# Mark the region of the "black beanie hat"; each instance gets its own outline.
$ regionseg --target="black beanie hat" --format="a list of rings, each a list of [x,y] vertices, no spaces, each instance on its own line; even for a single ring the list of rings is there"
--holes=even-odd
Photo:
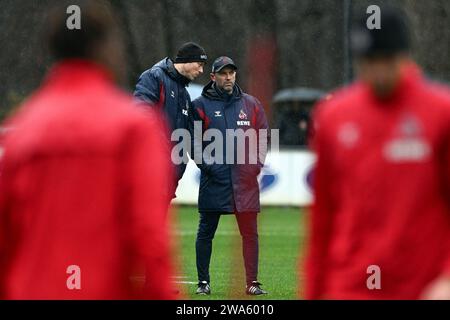
[[[202,62],[206,63],[208,58],[205,51],[202,47],[197,44],[192,42],[187,42],[189,43],[184,44],[179,50],[175,59],[175,63],[183,63],[198,62]]]
[[[370,57],[382,55],[391,55],[403,52],[408,52],[410,48],[410,38],[408,22],[406,16],[401,10],[388,7],[381,8],[381,29],[369,29],[367,25],[367,21],[370,16],[366,14],[359,18],[352,31],[352,37],[351,41],[352,45],[352,50],[356,57]]]

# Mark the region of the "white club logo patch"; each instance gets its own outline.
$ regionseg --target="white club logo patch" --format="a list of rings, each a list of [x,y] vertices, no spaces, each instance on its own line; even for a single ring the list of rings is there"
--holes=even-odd
[[[241,120],[243,120],[247,119],[247,114],[241,109],[239,116],[240,121]]]
[[[338,140],[343,146],[347,148],[351,148],[355,147],[358,142],[360,138],[360,131],[357,125],[353,123],[346,123],[341,126],[338,132],[338,137],[337,135]]]
[[[396,163],[411,162],[422,162],[427,160],[430,158],[432,151],[431,145],[423,135],[423,131],[421,122],[417,118],[409,114],[403,115],[403,117],[397,127],[394,138],[390,139],[385,145],[383,149],[383,153],[386,160]]]
[[[251,126],[251,122],[248,120],[246,119],[248,118],[246,113],[241,109],[239,115],[239,117],[240,121],[237,121],[237,125],[240,126]]]

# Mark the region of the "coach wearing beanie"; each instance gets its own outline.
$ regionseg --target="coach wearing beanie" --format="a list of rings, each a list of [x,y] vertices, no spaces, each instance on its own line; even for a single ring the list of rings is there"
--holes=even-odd
[[[194,80],[203,73],[203,68],[208,59],[204,49],[197,44],[192,42],[188,42],[180,47],[175,57],[172,59],[168,57],[159,62],[140,76],[134,94],[135,98],[140,102],[149,107],[162,111],[163,117],[165,117],[169,133],[168,141],[173,130],[180,129],[188,129],[191,100],[188,92],[186,88],[190,82]],[[186,168],[187,160],[176,166],[174,183],[169,187],[170,197],[174,198],[176,189],[178,182],[182,177]],[[177,144],[182,140],[168,143],[169,147]]]

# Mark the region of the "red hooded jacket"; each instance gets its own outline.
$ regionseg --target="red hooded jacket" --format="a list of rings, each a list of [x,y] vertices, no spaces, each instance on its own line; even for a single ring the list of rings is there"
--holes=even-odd
[[[392,97],[386,101],[379,101],[366,84],[358,83],[335,94],[333,98],[319,106],[316,119],[316,132],[313,144],[319,156],[315,173],[315,202],[311,216],[311,234],[306,269],[306,297],[310,299],[418,299],[428,284],[441,275],[450,275],[450,95],[448,89],[426,82],[415,65],[408,65],[403,71],[401,83]],[[379,267],[381,288],[377,289],[367,285],[367,281],[374,273],[370,266]]]
[[[133,106],[131,98],[116,89],[109,74],[102,68],[89,62],[74,60],[62,63],[54,68],[45,83],[8,124],[12,129],[3,143],[5,151],[1,164],[0,191],[0,294],[3,299],[129,299],[133,298],[172,299],[173,295],[170,286],[170,266],[165,214],[167,201],[161,187],[169,174],[169,167],[157,133],[161,128],[157,118]],[[147,290],[137,290],[130,279],[141,264],[148,266]]]

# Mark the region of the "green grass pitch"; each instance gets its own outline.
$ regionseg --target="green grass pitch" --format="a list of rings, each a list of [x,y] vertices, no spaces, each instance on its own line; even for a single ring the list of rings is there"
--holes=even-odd
[[[178,265],[178,272],[175,279],[181,285],[185,298],[206,300],[249,299],[245,294],[245,280],[242,253],[242,245],[235,217],[231,215],[222,216],[213,244],[213,251],[210,269],[212,293],[209,297],[195,295],[197,278],[195,260],[195,240],[198,221],[198,214],[195,207],[179,207],[176,212],[177,227],[174,231],[179,249]],[[267,207],[262,209],[258,220],[260,245],[259,281],[263,283],[263,288],[270,293],[264,296],[249,298],[258,299],[285,300],[296,299],[299,286],[299,262],[303,255],[303,248],[305,239],[304,220],[304,212],[298,208],[283,208]]]

